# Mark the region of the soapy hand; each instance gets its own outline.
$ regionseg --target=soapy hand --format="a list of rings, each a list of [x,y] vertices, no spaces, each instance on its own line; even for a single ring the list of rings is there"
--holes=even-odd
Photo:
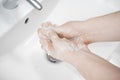
[[[43,24],[42,26],[52,26],[52,29],[56,32],[58,36],[62,38],[63,37],[69,39],[76,37],[80,37],[83,41],[86,45],[87,44],[91,42],[87,37],[90,37],[87,35],[91,33],[89,33],[89,28],[87,27],[86,29],[86,25],[84,21],[70,21],[68,22],[67,22],[61,25],[57,26],[55,24],[53,25],[52,23],[48,22]]]
[[[80,37],[78,37],[70,38],[69,40],[66,38],[60,38],[57,34],[53,29],[55,27],[50,27],[53,25],[46,23],[48,24],[42,24],[42,28],[38,30],[39,35],[40,39],[40,44],[41,42],[42,47],[46,52],[47,53],[53,57],[60,60],[67,61],[66,59],[68,59],[70,55],[75,54],[76,52],[76,55],[79,51],[80,50],[85,48],[86,47],[82,41]]]
[[[60,60],[65,61],[71,64],[82,74],[85,79],[90,80],[119,80],[120,78],[120,68],[115,66],[104,59],[103,59],[100,57],[89,51],[85,44],[88,44],[92,42],[111,41],[119,41],[120,39],[119,30],[120,32],[120,23],[119,25],[120,17],[120,12],[116,12],[118,13],[114,13],[91,19],[88,20],[83,22],[72,22],[66,23],[58,27],[44,27],[38,30],[41,43],[41,44],[46,52],[50,54],[51,56]],[[50,25],[52,26],[51,23]],[[112,24],[113,23],[115,24]],[[88,43],[85,43],[86,42]]]

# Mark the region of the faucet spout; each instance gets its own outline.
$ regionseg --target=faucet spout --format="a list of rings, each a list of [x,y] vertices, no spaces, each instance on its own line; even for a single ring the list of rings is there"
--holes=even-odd
[[[2,2],[3,6],[7,9],[13,9],[17,7],[18,5],[18,0],[3,0]],[[41,4],[38,0],[26,0],[29,4],[33,6],[35,9],[40,10],[43,8]]]
[[[38,10],[41,10],[43,8],[41,4],[38,0],[27,0],[28,2],[29,3],[35,8]]]

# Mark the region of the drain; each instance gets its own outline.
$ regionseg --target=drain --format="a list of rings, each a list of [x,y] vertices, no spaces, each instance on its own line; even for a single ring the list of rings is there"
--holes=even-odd
[[[25,22],[23,23],[27,24],[29,22],[29,18],[26,18]]]
[[[56,59],[51,56],[47,54],[46,55],[46,56],[49,62],[50,61],[52,63],[59,63],[61,61],[57,59]]]

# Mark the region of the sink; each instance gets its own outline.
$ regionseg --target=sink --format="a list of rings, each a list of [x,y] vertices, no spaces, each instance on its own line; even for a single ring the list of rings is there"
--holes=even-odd
[[[15,19],[9,15],[9,18],[11,18],[11,23],[7,23],[7,18],[4,19],[6,19],[5,21],[0,18],[2,20],[1,23],[2,24],[4,25],[0,26],[3,30],[0,30],[5,32],[0,34],[1,35],[0,40],[0,45],[3,45],[1,46],[0,47],[0,53],[3,54],[1,53],[6,53],[12,51],[15,47],[23,42],[35,32],[37,27],[39,26],[37,25],[41,23],[40,22],[44,21],[51,12],[55,6],[55,4],[56,6],[58,1],[59,0],[55,1],[57,0],[53,0],[51,3],[49,0],[44,0],[40,3],[45,7],[40,11],[36,10],[37,9],[29,8],[30,7],[26,8],[30,11],[27,12],[27,10],[26,11],[27,13],[26,14],[26,15],[21,14],[21,13],[18,14],[24,15],[22,17],[14,22],[14,21],[12,23],[12,21],[13,20]],[[3,15],[1,12],[1,15],[6,16],[5,12],[7,13],[9,13],[5,11],[7,10],[5,10]],[[15,12],[10,10],[9,10],[10,15],[11,14],[10,12]],[[24,10],[24,5],[23,8]],[[16,12],[15,14],[17,14]],[[30,24],[27,24],[28,23]],[[3,28],[4,27],[6,28]],[[16,34],[18,35],[15,35]]]
[[[71,66],[71,65],[64,62],[55,63],[51,63],[51,62],[47,60],[45,53],[41,48],[41,46],[39,43],[39,39],[37,35],[37,30],[40,26],[41,23],[46,21],[50,21],[57,24],[62,24],[67,21],[74,20],[81,20],[81,21],[94,17],[103,15],[117,11],[118,11],[118,7],[116,8],[115,4],[105,5],[105,1],[95,0],[42,0],[41,3],[43,5],[43,9],[40,11],[38,11],[25,2],[26,1],[21,0],[22,5],[21,13],[16,9],[15,9],[11,11],[9,10],[5,10],[0,4],[0,21],[1,27],[0,32],[0,80],[84,80],[84,78],[78,73],[76,69]],[[118,44],[119,43],[115,43],[115,46],[113,46],[109,48],[108,46],[110,46],[109,43],[96,43],[89,45],[90,50],[96,54],[106,59],[109,55],[100,54],[106,52],[107,54],[111,53],[115,49]],[[26,13],[22,14],[22,9],[26,11]],[[16,14],[14,11],[18,11]],[[104,50],[104,47],[106,47],[106,50]],[[17,17],[13,17],[16,16],[17,14]],[[14,14],[16,15],[11,15]],[[110,51],[108,50],[111,49]]]
[[[10,10],[3,7],[2,2],[4,0],[0,0],[0,20],[1,24],[0,28],[1,28],[0,34],[0,38],[2,36],[8,31],[16,24],[28,14],[33,10],[33,7],[31,5],[30,6],[28,2],[21,0],[19,2],[19,6],[17,8],[13,9]]]

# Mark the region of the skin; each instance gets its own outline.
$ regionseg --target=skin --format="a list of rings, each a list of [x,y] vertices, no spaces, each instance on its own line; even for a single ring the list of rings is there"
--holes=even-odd
[[[84,77],[87,80],[119,80],[120,78],[120,68],[117,67],[105,60],[89,51],[88,47],[87,49],[87,44],[95,42],[106,41],[119,41],[120,39],[120,17],[120,12],[115,12],[117,13],[114,13],[99,17],[87,20],[87,21],[80,22],[82,21],[76,21],[68,22],[64,24],[57,27],[54,26],[51,23],[44,24],[41,26],[48,26],[50,29],[47,30],[43,28],[39,29],[38,32],[40,38],[40,42],[44,50],[52,56],[56,58],[69,63],[75,67]],[[53,28],[52,28],[49,27],[52,27],[53,26]]]
[[[78,36],[82,37],[87,44],[94,42],[109,41],[119,41],[120,39],[120,35],[119,37],[120,31],[120,27],[119,29],[120,23],[120,11],[118,12],[117,12],[110,14],[102,16],[87,20],[88,21],[71,21],[59,26],[58,28],[55,28],[55,30],[59,35],[63,35],[65,37],[69,38],[73,37]]]

